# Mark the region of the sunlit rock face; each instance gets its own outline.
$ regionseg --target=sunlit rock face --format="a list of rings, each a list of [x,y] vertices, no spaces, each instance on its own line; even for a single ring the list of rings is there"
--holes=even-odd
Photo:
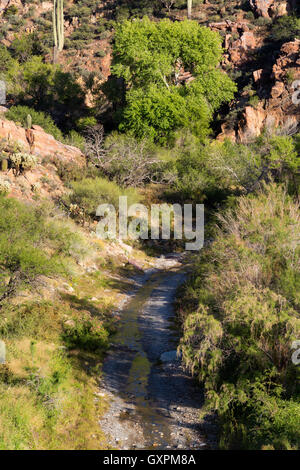
[[[0,15],[3,12],[10,2],[10,0],[0,0]]]
[[[279,2],[274,0],[250,0],[250,4],[254,12],[259,16],[266,18],[277,16],[282,16],[288,13],[288,12],[291,7],[292,2],[286,1],[288,0]]]

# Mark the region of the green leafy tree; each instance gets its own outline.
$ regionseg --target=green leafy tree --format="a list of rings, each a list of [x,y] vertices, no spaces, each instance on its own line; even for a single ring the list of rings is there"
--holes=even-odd
[[[136,136],[141,137],[149,135],[154,139],[161,142],[165,142],[171,138],[175,130],[184,127],[191,127],[194,133],[202,137],[208,133],[210,121],[215,110],[223,103],[232,99],[236,88],[233,82],[218,68],[222,55],[221,39],[218,34],[191,21],[175,22],[166,19],[159,22],[153,22],[146,18],[136,21],[126,21],[117,27],[115,38],[113,72],[118,77],[123,78],[126,86],[125,105],[120,127],[122,130],[133,131]]]
[[[27,105],[34,108],[38,111],[43,111],[53,116],[57,124],[66,130],[71,129],[79,118],[87,112],[85,101],[84,91],[72,74],[62,71],[59,65],[55,65],[43,62],[42,56],[33,56],[23,64],[13,61],[10,64],[5,76],[8,87],[8,93],[14,98],[16,102],[22,105]]]
[[[0,45],[0,75],[6,74],[9,69],[15,64],[15,62],[11,56],[11,55],[6,47],[2,45]]]
[[[25,62],[35,55],[41,55],[45,53],[45,49],[42,44],[41,39],[34,33],[30,34],[24,34],[17,38],[15,38],[10,47],[11,53],[12,51],[12,56],[22,63]]]
[[[19,288],[25,285],[33,285],[39,275],[50,275],[60,271],[59,261],[56,255],[52,256],[46,254],[43,248],[43,243],[45,239],[45,220],[41,211],[35,210],[20,203],[12,199],[6,199],[2,196],[0,199],[0,208],[1,212],[0,225],[0,308],[5,300],[16,294]]]

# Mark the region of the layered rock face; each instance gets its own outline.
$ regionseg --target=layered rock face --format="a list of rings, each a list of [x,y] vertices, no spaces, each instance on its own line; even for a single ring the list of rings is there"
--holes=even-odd
[[[224,65],[232,64],[233,66],[238,67],[246,62],[247,62],[249,52],[256,49],[262,45],[262,38],[256,36],[254,32],[249,29],[249,24],[246,19],[235,22],[228,20],[216,23],[210,23],[209,26],[212,30],[216,31],[224,35],[225,39],[224,43],[224,47],[226,51],[224,55],[223,64]]]
[[[296,40],[284,44],[281,49],[280,54],[273,67],[272,74],[269,78],[273,83],[271,89],[269,98],[260,102],[255,108],[247,106],[244,110],[242,119],[239,124],[237,134],[238,140],[245,142],[252,138],[257,137],[262,132],[263,128],[281,127],[288,133],[295,131],[300,126],[300,105],[295,98],[295,91],[300,82],[297,86],[297,81],[300,81],[300,40]],[[265,79],[256,71],[258,82]]]
[[[266,18],[270,18],[276,16],[282,16],[287,14],[290,8],[290,1],[264,0],[250,0],[250,4],[254,12],[259,16]]]

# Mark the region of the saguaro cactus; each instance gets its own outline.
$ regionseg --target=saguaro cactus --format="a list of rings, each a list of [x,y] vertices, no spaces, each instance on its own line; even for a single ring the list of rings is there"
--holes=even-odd
[[[188,17],[188,19],[191,19],[192,17],[192,0],[187,0],[187,7],[188,13],[187,11]]]
[[[27,129],[31,129],[32,127],[32,118],[30,114],[28,114],[26,120],[27,125]]]
[[[63,4],[63,0],[53,0],[53,24],[54,46],[54,62],[56,62],[58,58],[59,52],[63,51],[64,43],[64,17],[63,10],[64,6]]]

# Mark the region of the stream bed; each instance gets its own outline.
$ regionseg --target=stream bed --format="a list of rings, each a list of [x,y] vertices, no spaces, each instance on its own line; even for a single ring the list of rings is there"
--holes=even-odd
[[[209,417],[200,423],[199,415],[203,402],[203,392],[192,377],[184,369],[176,353],[179,340],[179,334],[175,327],[173,304],[177,288],[184,282],[186,275],[183,266],[177,268],[154,270],[143,275],[136,279],[136,286],[122,312],[118,331],[112,339],[112,346],[104,362],[101,389],[105,394],[109,403],[109,408],[99,423],[108,438],[109,444],[116,449],[200,449],[215,448],[216,427],[213,418]]]

